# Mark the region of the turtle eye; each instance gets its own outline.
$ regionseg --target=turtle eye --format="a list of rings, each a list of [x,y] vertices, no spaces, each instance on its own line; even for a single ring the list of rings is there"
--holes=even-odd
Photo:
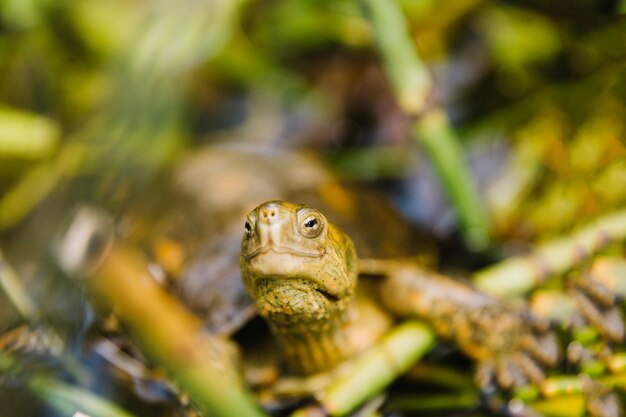
[[[303,220],[300,225],[300,231],[304,236],[309,238],[313,238],[319,235],[322,229],[322,223],[319,217],[314,215],[310,215]]]
[[[252,228],[249,221],[246,221],[244,226],[245,230],[245,233],[246,237],[250,236],[252,229]]]

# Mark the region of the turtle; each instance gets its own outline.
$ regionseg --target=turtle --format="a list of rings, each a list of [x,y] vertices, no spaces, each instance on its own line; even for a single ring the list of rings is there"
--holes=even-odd
[[[455,340],[463,351],[480,362],[499,361],[497,376],[503,386],[521,385],[528,380],[539,382],[544,376],[538,365],[555,366],[559,358],[556,336],[550,332],[547,323],[495,298],[474,290],[470,286],[424,269],[413,262],[404,260],[357,260],[355,245],[350,238],[319,211],[309,206],[271,199],[249,212],[245,222],[240,261],[241,274],[245,289],[254,301],[256,310],[268,323],[284,355],[287,367],[293,374],[308,375],[328,370],[367,347],[386,330],[391,320],[372,320],[371,315],[417,316],[429,321],[440,336]],[[357,284],[359,276],[381,276],[374,290],[368,284],[362,292]],[[358,327],[364,318],[369,335],[364,337]],[[371,322],[384,324],[373,327]]]
[[[399,318],[416,317],[427,321],[441,338],[454,341],[462,351],[477,362],[477,382],[485,388],[495,383],[506,389],[543,382],[546,368],[556,367],[561,356],[558,339],[549,322],[510,302],[476,291],[469,285],[423,268],[408,259],[358,259],[355,246],[350,237],[318,210],[307,205],[271,200],[259,205],[247,215],[241,247],[240,266],[244,287],[254,301],[256,312],[266,320],[276,341],[287,370],[293,375],[308,376],[331,371],[348,358],[363,351],[381,337],[393,321],[390,316]],[[616,397],[606,396],[605,406],[597,406],[599,401],[588,401],[596,407],[595,414],[613,416],[618,409]]]

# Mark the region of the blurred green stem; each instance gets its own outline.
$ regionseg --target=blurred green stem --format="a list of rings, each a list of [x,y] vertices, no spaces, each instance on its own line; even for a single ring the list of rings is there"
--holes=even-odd
[[[379,52],[382,56],[385,70],[393,88],[400,106],[407,114],[418,115],[425,109],[429,95],[432,89],[432,80],[427,68],[416,52],[410,38],[406,22],[398,3],[394,0],[362,0],[361,2],[365,10],[366,17],[370,22],[374,29]]]
[[[549,378],[542,384],[541,389],[543,397],[526,403],[533,409],[543,415],[565,417],[574,417],[585,415],[585,404],[592,394],[584,388],[586,376],[554,376]],[[595,379],[595,381],[605,387],[623,390],[626,385],[626,374],[611,374]]]
[[[483,250],[489,245],[488,219],[486,210],[480,199],[476,185],[463,158],[463,152],[457,136],[444,111],[436,108],[424,114],[416,123],[414,132],[415,136],[426,149],[443,184],[457,212],[464,229],[464,236],[469,246],[475,250]]]
[[[58,412],[70,416],[80,412],[92,417],[133,417],[133,415],[105,399],[85,390],[58,381],[50,377],[33,374],[29,374],[26,378],[26,384],[30,390]],[[17,360],[5,352],[0,352],[0,374],[6,374],[16,369],[20,366]]]
[[[405,372],[421,357],[430,349],[434,342],[434,334],[424,323],[409,321],[398,326],[379,343],[349,364],[350,368],[325,388],[317,395],[320,404],[329,416],[342,416],[349,413],[364,402],[379,392],[401,374]],[[299,417],[308,415],[305,410],[298,410],[291,417]]]
[[[430,386],[444,387],[459,392],[471,392],[476,397],[476,387],[473,378],[464,370],[453,368],[446,364],[440,364],[421,362],[412,368],[406,376],[407,379],[419,381],[420,384],[426,384]]]
[[[591,224],[568,236],[555,239],[540,246],[527,256],[511,258],[484,269],[474,275],[474,283],[479,290],[502,296],[511,296],[520,295],[531,290],[548,277],[564,273],[588,259],[599,252],[613,242],[622,241],[626,238],[626,210],[620,210],[601,217]]]
[[[461,393],[432,395],[423,395],[417,396],[413,395],[390,399],[389,407],[395,410],[416,412],[435,411],[439,411],[455,409],[470,409],[478,406],[478,397],[475,392],[465,392]]]
[[[119,313],[123,321],[147,354],[167,370],[188,393],[194,402],[213,416],[263,417],[264,413],[257,407],[249,396],[232,375],[232,370],[217,363],[222,359],[215,345],[203,332],[202,324],[164,291],[147,275],[145,262],[130,249],[114,245],[101,262],[96,273],[89,279],[89,286]]]
[[[428,101],[433,88],[432,79],[426,66],[417,54],[410,36],[405,19],[396,0],[361,0],[366,15],[375,31],[377,44],[388,77],[394,89],[399,105],[406,114],[419,118],[416,122],[413,134],[424,147],[432,160],[442,183],[457,212],[467,244],[474,250],[484,250],[489,242],[487,212],[481,201],[471,174],[463,158],[463,154],[458,137],[442,109],[436,108],[428,110]]]
[[[106,215],[92,208],[83,207],[78,213],[64,235],[57,253],[59,264],[70,275],[85,278],[85,283],[98,304],[114,311],[126,327],[127,331],[148,357],[168,372],[201,410],[214,417],[261,417],[265,416],[238,379],[227,350],[219,340],[206,334],[203,323],[188,311],[151,277],[147,262],[136,249],[115,240]],[[93,247],[88,244],[95,241],[103,245]],[[77,242],[84,241],[84,247],[77,247]]]

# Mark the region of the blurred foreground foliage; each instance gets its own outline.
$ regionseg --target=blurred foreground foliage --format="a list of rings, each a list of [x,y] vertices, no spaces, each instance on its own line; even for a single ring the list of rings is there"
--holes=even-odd
[[[264,148],[305,149],[323,159],[344,181],[381,189],[410,220],[429,228],[445,243],[456,238],[462,225],[464,201],[446,197],[446,178],[438,178],[422,142],[413,140],[414,123],[432,108],[445,112],[451,139],[469,165],[479,190],[463,190],[486,206],[491,246],[469,248],[487,253],[515,253],[542,239],[570,232],[575,226],[622,207],[626,201],[626,33],[624,1],[578,0],[571,2],[421,1],[399,0],[411,47],[417,52],[420,77],[415,76],[419,95],[397,86],[394,66],[410,60],[401,48],[392,50],[380,40],[394,31],[376,30],[367,14],[367,2],[185,0],[180,2],[137,0],[90,1],[1,0],[0,8],[0,247],[21,278],[27,275],[25,299],[33,298],[40,311],[26,318],[18,292],[6,290],[0,301],[0,329],[7,330],[25,322],[59,321],[62,337],[74,335],[73,355],[86,340],[90,321],[80,301],[82,289],[67,280],[48,279],[37,285],[34,270],[43,270],[49,275],[60,274],[49,253],[54,251],[51,231],[27,225],[32,213],[47,214],[49,228],[68,220],[71,211],[54,203],[60,199],[91,202],[119,217],[136,201],[136,195],[170,165],[209,144],[229,142]],[[68,291],[68,302],[46,300],[51,291]],[[183,399],[179,407],[167,415],[193,415]],[[449,165],[448,175],[465,177],[462,167]],[[75,382],[81,380],[64,368],[58,377]],[[141,416],[155,409],[130,405]],[[115,388],[94,388],[111,397]],[[91,364],[94,375],[104,370]]]

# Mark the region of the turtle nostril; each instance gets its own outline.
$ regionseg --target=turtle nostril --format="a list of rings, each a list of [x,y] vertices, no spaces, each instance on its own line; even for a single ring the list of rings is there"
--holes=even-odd
[[[260,215],[261,219],[265,222],[271,223],[277,220],[278,216],[278,210],[275,208],[270,207],[262,210],[261,209]]]

